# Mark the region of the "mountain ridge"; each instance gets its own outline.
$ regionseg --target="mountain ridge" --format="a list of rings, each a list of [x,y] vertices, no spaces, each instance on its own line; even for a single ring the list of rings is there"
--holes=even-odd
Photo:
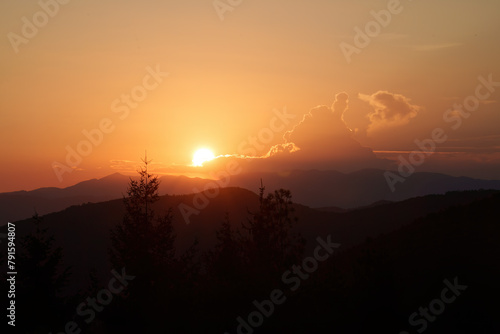
[[[455,191],[485,189],[500,189],[500,180],[483,180],[464,177],[456,177],[438,173],[418,172],[408,177],[404,183],[400,184],[395,192],[391,192],[381,169],[364,169],[349,173],[327,170],[296,170],[278,173],[246,173],[232,176],[223,182],[227,187],[242,187],[258,193],[261,178],[267,189],[285,188],[291,190],[295,195],[295,201],[309,207],[326,208],[334,207],[343,210],[369,206],[381,201],[397,202],[410,198],[432,194],[443,194],[449,191]],[[48,187],[27,191],[0,193],[0,224],[5,224],[9,221],[14,221],[30,217],[35,211],[41,214],[60,211],[70,206],[90,202],[98,202],[122,198],[126,192],[129,176],[115,173],[99,179],[90,179],[65,188]],[[198,192],[214,180],[182,176],[165,175],[160,177],[160,194],[190,194]]]

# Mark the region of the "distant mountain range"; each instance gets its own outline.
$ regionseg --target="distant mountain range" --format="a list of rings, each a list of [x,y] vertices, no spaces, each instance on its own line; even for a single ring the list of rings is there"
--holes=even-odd
[[[239,186],[257,192],[262,178],[266,189],[284,188],[291,190],[295,202],[315,208],[335,207],[345,209],[349,209],[371,205],[380,201],[399,201],[414,197],[432,194],[443,194],[449,191],[455,191],[485,189],[493,189],[500,190],[500,180],[483,180],[464,177],[455,177],[443,174],[431,173],[415,173],[406,179],[405,183],[398,183],[395,191],[391,192],[384,176],[385,171],[376,169],[366,169],[346,174],[334,171],[295,171],[284,173],[243,174],[231,178],[230,186]]]
[[[117,173],[99,179],[91,179],[66,188],[58,188],[54,187],[42,188],[30,191],[21,191],[0,193],[0,225],[6,224],[9,221],[14,221],[31,217],[35,211],[41,215],[62,210],[70,206],[86,203],[96,203],[114,199],[124,198],[130,177]],[[160,194],[181,194],[193,193],[193,189],[197,186],[199,187],[208,181],[197,178],[189,178],[185,176],[162,176],[161,181]]]
[[[335,171],[294,171],[282,173],[256,173],[235,175],[224,181],[224,185],[231,187],[241,187],[257,193],[261,178],[267,190],[282,188],[291,190],[294,202],[328,211],[339,211],[367,206],[380,201],[398,201],[430,194],[443,194],[448,191],[454,191],[484,189],[493,189],[500,190],[500,180],[483,180],[432,173],[415,173],[403,183],[398,184],[395,192],[391,192],[384,177],[384,171],[375,169],[367,169],[345,174]],[[116,173],[103,178],[88,180],[66,188],[42,188],[31,191],[21,191],[0,193],[0,224],[31,217],[35,211],[41,215],[62,210],[70,206],[91,202],[95,203],[109,200],[122,198],[126,191],[129,177]],[[161,176],[160,194],[191,194],[203,190],[209,183],[214,184],[212,180],[182,176]]]

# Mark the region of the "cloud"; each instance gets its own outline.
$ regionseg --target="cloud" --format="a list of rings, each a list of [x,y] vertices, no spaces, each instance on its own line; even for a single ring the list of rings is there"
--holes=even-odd
[[[283,137],[284,143],[273,146],[266,156],[268,161],[258,161],[259,165],[270,164],[276,166],[283,165],[289,168],[328,169],[335,169],[344,171],[372,167],[380,167],[384,164],[378,159],[370,148],[364,147],[354,139],[353,132],[346,124],[343,116],[348,110],[348,95],[343,92],[336,95],[331,108],[324,105],[313,108],[309,113],[305,114],[302,120],[291,130],[286,132]]]
[[[312,109],[308,114],[304,115],[302,121],[291,130],[286,132],[283,137],[286,143],[292,143],[301,150],[308,152],[321,151],[325,153],[325,147],[339,149],[344,146],[353,146],[352,131],[344,122],[343,116],[348,107],[348,94],[339,92],[336,96],[331,108],[324,106],[318,106]]]
[[[311,151],[315,151],[322,148],[326,145],[343,145],[347,137],[351,137],[352,130],[348,128],[343,119],[343,115],[348,106],[348,97],[346,93],[338,93],[336,97],[331,109],[324,105],[313,108],[308,114],[304,115],[302,121],[291,130],[285,133],[283,137],[287,143],[293,143],[302,150]]]
[[[402,95],[392,93],[385,91],[379,91],[371,95],[360,94],[358,95],[359,99],[369,103],[375,110],[368,115],[370,122],[368,129],[368,133],[376,131],[385,128],[405,125],[409,123],[411,119],[417,116],[422,107],[410,104],[410,99]]]
[[[285,143],[283,144],[278,144],[273,146],[268,152],[265,157],[275,156],[277,155],[288,154],[293,153],[301,149],[298,147],[293,143]]]

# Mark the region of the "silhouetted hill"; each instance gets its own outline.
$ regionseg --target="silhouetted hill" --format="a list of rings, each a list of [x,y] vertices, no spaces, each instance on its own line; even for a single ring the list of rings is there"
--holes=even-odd
[[[500,193],[468,203],[463,203],[418,219],[414,222],[385,235],[367,241],[346,251],[341,251],[338,256],[323,264],[313,278],[307,281],[261,332],[272,333],[278,330],[291,333],[320,332],[357,333],[423,333],[500,333],[498,320],[500,291],[497,286],[500,257],[500,226],[498,218],[500,203]],[[465,196],[461,193],[447,194],[450,199]],[[450,286],[461,286],[455,294]],[[423,312],[428,312],[427,319]]]
[[[467,204],[475,200],[492,196],[496,191],[450,192],[444,195],[434,195],[411,199],[397,203],[391,203],[344,213],[323,212],[298,204],[294,205],[298,219],[297,229],[308,241],[306,250],[310,252],[318,236],[331,234],[336,242],[341,243],[343,249],[359,244],[369,238],[375,238],[381,234],[388,233],[432,212],[438,212],[452,206]],[[65,261],[73,266],[73,273],[74,286],[85,286],[88,270],[95,267],[103,281],[109,274],[108,250],[110,246],[110,230],[121,221],[125,212],[122,199],[98,203],[89,203],[70,207],[60,212],[48,214],[43,217],[45,225],[55,236],[57,243],[64,248]],[[157,214],[165,213],[168,208],[173,208],[174,228],[177,235],[176,245],[180,254],[198,238],[200,250],[208,250],[215,245],[215,231],[220,228],[225,212],[229,214],[230,222],[235,228],[239,228],[242,222],[248,219],[250,211],[255,211],[258,206],[258,196],[248,190],[240,188],[223,188],[215,198],[210,199],[208,206],[197,214],[191,215],[189,225],[183,218],[178,206],[181,204],[193,207],[196,194],[169,196],[162,196],[154,207]],[[32,227],[28,220],[16,222],[18,239],[24,234]]]
[[[354,210],[365,209],[374,207],[387,204],[393,203],[392,201],[382,200],[373,203],[369,205],[359,207],[351,209],[346,209],[335,207],[329,207],[315,208],[315,209],[320,211],[339,212],[345,212]]]

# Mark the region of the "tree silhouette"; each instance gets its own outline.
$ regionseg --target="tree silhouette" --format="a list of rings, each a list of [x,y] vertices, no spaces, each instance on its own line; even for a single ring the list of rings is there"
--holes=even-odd
[[[243,240],[245,246],[247,259],[251,267],[259,268],[273,273],[277,273],[293,264],[298,262],[303,252],[305,244],[305,239],[298,234],[291,231],[293,225],[298,219],[293,215],[294,211],[291,192],[282,188],[264,196],[265,186],[261,185],[259,193],[259,211],[252,214],[247,224],[243,224],[243,228],[248,231],[248,237]]]
[[[173,264],[175,252],[174,245],[175,238],[172,225],[172,211],[168,210],[165,215],[156,217],[152,206],[159,198],[158,190],[159,184],[158,177],[148,172],[149,161],[144,158],[144,165],[139,171],[139,180],[130,179],[127,195],[124,199],[126,212],[122,222],[115,227],[111,233],[112,246],[111,251],[111,262],[116,267],[125,267],[133,274],[138,275],[136,284],[143,284],[151,287],[159,277],[159,273],[154,270],[160,267],[164,268]]]
[[[234,229],[231,224],[227,212],[220,228],[216,232],[217,241],[213,249],[207,252],[205,259],[207,267],[207,278],[202,300],[206,306],[202,313],[206,323],[211,323],[215,332],[223,332],[228,330],[228,319],[234,319],[249,311],[252,300],[260,300],[264,298],[269,298],[269,292],[282,284],[281,279],[283,272],[301,259],[305,243],[304,238],[291,230],[296,220],[289,190],[280,189],[265,196],[265,187],[261,184],[259,195],[259,208],[254,212],[249,212],[248,221],[242,223],[241,229]]]
[[[63,254],[62,247],[56,247],[54,237],[48,234],[48,228],[41,228],[42,219],[36,212],[33,218],[34,230],[19,240],[20,250],[18,256],[17,266],[20,274],[17,281],[16,302],[18,309],[19,319],[16,323],[23,333],[47,332],[62,325],[65,321],[64,300],[61,296],[62,289],[67,285],[70,274],[70,268],[62,266]],[[23,315],[30,315],[30,319],[22,319]]]
[[[179,320],[186,305],[186,296],[193,292],[194,285],[198,278],[199,266],[197,262],[197,241],[186,252],[177,257],[174,243],[176,238],[173,227],[173,217],[172,208],[168,209],[164,215],[156,215],[153,206],[159,199],[158,189],[159,185],[158,176],[150,174],[148,170],[149,160],[143,159],[144,166],[138,171],[139,175],[139,180],[130,179],[127,195],[124,199],[126,212],[122,221],[111,232],[111,244],[110,255],[112,265],[116,268],[125,267],[130,274],[136,277],[129,287],[129,296],[126,304],[132,319],[136,319],[135,326],[143,330],[147,329],[154,330],[156,326],[163,324],[163,319],[167,313],[174,319]]]
[[[207,273],[211,279],[222,282],[234,281],[240,279],[242,274],[241,270],[243,263],[242,246],[238,239],[237,233],[232,229],[229,218],[229,214],[226,213],[220,229],[216,231],[217,242],[213,250],[208,251],[206,258],[207,266]]]
[[[111,232],[111,247],[110,252],[111,262],[115,269],[119,269],[125,267],[127,272],[136,277],[128,288],[129,292],[129,312],[136,314],[138,327],[150,321],[152,315],[140,306],[146,302],[151,305],[159,304],[158,283],[167,284],[168,276],[172,271],[175,253],[174,244],[175,238],[172,225],[172,213],[169,209],[164,216],[156,216],[152,206],[159,198],[158,190],[159,184],[158,177],[149,173],[148,168],[149,162],[146,157],[142,160],[144,164],[138,172],[139,180],[130,179],[127,195],[124,199],[124,203],[126,212],[122,221]]]

